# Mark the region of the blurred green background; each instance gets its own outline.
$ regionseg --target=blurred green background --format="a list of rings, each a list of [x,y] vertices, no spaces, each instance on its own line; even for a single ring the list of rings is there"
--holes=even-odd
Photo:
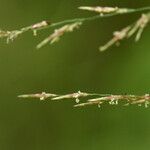
[[[35,47],[40,41],[51,33],[53,29],[41,31],[37,37],[33,37],[31,32],[26,33],[8,45],[2,39],[0,42],[0,150],[7,150],[94,150],[101,149],[106,150],[110,149],[119,150],[147,150],[150,146],[150,109],[134,106],[128,107],[116,106],[118,107],[105,106],[100,109],[97,106],[75,109],[72,106],[76,103],[70,100],[59,102],[32,100],[19,100],[16,95],[27,93],[37,93],[43,91],[62,94],[75,92],[79,90],[89,92],[105,93],[122,94],[126,93],[135,94],[142,94],[149,93],[150,82],[149,78],[150,74],[150,46],[149,39],[150,32],[149,27],[145,29],[142,39],[138,43],[134,43],[134,38],[122,42],[120,47],[114,47],[103,53],[99,53],[98,47],[108,41],[112,36],[112,32],[121,28],[131,23],[140,17],[140,13],[120,16],[98,20],[85,24],[78,30],[72,33],[65,35],[59,42],[52,46],[48,45],[37,51]],[[55,22],[70,18],[88,16],[94,15],[94,13],[78,10],[77,6],[89,5],[94,6],[98,5],[105,6],[113,6],[137,8],[150,5],[150,0],[139,0],[135,1],[127,0],[88,0],[84,1],[58,0],[0,0],[0,28],[12,30],[45,20],[51,20]]]

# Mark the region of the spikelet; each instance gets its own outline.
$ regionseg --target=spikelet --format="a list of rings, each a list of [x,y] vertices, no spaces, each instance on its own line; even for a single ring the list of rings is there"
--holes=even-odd
[[[91,94],[79,91],[76,93],[74,93],[60,96],[53,98],[52,99],[52,100],[56,100],[67,99],[75,99],[76,103],[79,103],[80,100],[78,99],[82,97],[86,97],[90,95],[91,95]]]
[[[94,7],[88,6],[80,6],[79,9],[84,10],[92,11],[102,14],[111,13],[115,12],[120,8],[116,7],[104,7],[98,6]]]
[[[123,14],[133,10],[133,9],[124,8],[112,7],[105,7],[97,6],[93,7],[89,6],[79,6],[81,7],[77,7],[82,10],[92,11],[98,13],[100,13],[101,17],[102,16],[106,14]]]
[[[22,98],[39,98],[40,100],[44,100],[48,98],[51,98],[59,95],[43,92],[42,93],[32,94],[28,94],[20,95],[17,97]]]

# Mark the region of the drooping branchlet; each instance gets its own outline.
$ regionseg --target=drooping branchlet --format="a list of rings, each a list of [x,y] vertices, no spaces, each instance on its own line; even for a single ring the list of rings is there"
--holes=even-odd
[[[58,29],[55,29],[53,34],[49,34],[51,35],[49,36],[45,39],[39,44],[38,43],[37,48],[40,48],[48,43],[52,44],[58,41],[62,35],[63,35],[68,32],[71,32],[75,29],[79,28],[79,26],[83,23],[79,22],[74,22],[76,23],[70,24],[65,25]]]

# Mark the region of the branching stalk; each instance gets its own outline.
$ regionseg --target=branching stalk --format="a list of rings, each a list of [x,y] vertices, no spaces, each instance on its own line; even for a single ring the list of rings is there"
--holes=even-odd
[[[73,24],[82,23],[99,19],[104,18],[120,15],[134,13],[148,11],[150,11],[150,6],[148,7],[139,8],[135,9],[124,8],[112,7],[99,7],[101,6],[96,7],[92,7],[82,6],[83,7],[79,7],[79,9],[86,10],[94,11],[100,13],[100,14],[94,16],[83,18],[78,18],[66,20],[54,23],[53,23],[50,21],[44,21],[34,24],[30,26],[24,27],[18,30],[8,31],[6,31],[0,30],[0,38],[5,38],[7,39],[7,43],[14,40],[15,39],[20,35],[28,31],[33,31],[33,32],[35,36],[37,35],[37,31],[43,30],[49,28],[63,26],[61,27],[62,29],[65,25],[66,26]],[[40,48],[50,42],[51,43],[55,43],[51,41],[51,35],[50,35],[45,39],[39,44],[38,44],[37,48]],[[142,28],[138,31],[140,32],[136,35],[138,35],[136,39],[138,40],[139,39],[142,32],[144,28]],[[56,35],[55,39],[59,39]],[[55,31],[60,29],[61,28],[55,30]],[[69,31],[64,31],[67,32]],[[53,40],[56,41],[58,40]]]

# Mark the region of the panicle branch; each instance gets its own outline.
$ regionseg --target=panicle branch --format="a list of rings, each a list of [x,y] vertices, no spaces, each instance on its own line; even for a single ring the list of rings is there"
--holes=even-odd
[[[144,105],[147,108],[149,106],[150,102],[150,96],[149,94],[141,95],[126,95],[128,94],[122,95],[118,95],[106,94],[88,93],[79,91],[76,93],[61,95],[54,94],[42,92],[40,95],[40,93],[36,94],[28,94],[17,96],[20,98],[39,98],[40,100],[44,100],[48,98],[49,98],[53,101],[54,100],[63,100],[67,99],[71,100],[71,99],[75,100],[76,103],[78,103],[78,104],[75,104],[74,107],[82,107],[90,105],[98,105],[99,108],[102,104],[117,105],[120,103],[120,105],[126,106],[131,105],[136,105],[140,106]],[[82,102],[80,103],[79,104],[80,100],[82,99]],[[84,99],[81,98],[86,98],[86,100]]]

